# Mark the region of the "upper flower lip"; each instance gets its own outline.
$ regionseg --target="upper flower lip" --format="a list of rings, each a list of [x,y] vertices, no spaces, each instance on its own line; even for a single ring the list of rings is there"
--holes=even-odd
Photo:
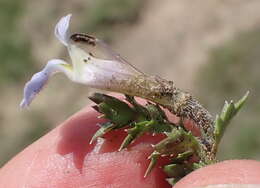
[[[71,40],[76,43],[83,43],[94,47],[98,46],[106,55],[108,57],[113,60],[117,61],[124,64],[128,64],[126,65],[129,66],[134,70],[139,73],[144,74],[143,72],[138,69],[130,63],[123,58],[116,52],[111,49],[106,43],[99,39],[95,37],[88,34],[82,33],[75,33],[70,36],[70,38]]]
[[[68,14],[67,16],[61,18],[59,22],[57,24],[55,28],[55,32],[54,32],[56,37],[66,46],[68,46],[70,33],[69,32],[69,25],[72,14]]]

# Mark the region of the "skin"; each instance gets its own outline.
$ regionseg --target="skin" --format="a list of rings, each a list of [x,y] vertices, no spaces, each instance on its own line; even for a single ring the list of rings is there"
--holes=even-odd
[[[96,118],[99,114],[89,107],[86,107],[53,130],[31,145],[8,162],[0,171],[0,187],[17,188],[44,188],[48,187],[57,188],[85,188],[124,187],[145,188],[170,187],[168,183],[163,179],[166,177],[159,166],[168,163],[166,159],[161,160],[148,177],[142,178],[149,162],[147,158],[152,151],[151,145],[156,143],[163,138],[162,134],[154,137],[145,135],[140,138],[126,150],[119,152],[117,150],[120,144],[126,135],[125,130],[115,131],[105,135],[105,139],[101,139],[89,146],[90,139],[98,128],[97,124],[106,120]],[[212,184],[234,183],[237,184],[260,184],[260,162],[248,160],[235,160],[223,162],[200,169],[188,175],[176,184],[175,188],[186,188]]]

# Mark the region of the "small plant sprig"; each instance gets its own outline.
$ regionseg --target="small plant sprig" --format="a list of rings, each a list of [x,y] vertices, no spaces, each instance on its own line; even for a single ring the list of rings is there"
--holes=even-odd
[[[244,104],[248,96],[248,91],[245,96],[235,103],[232,100],[230,103],[226,102],[220,114],[216,116],[216,119],[214,125],[214,147],[210,156],[214,155],[214,159],[209,159],[207,156],[207,152],[203,143],[203,139],[195,136],[188,130],[186,130],[181,121],[176,124],[170,122],[162,109],[158,104],[148,102],[144,105],[139,104],[132,96],[125,95],[125,99],[129,104],[114,97],[99,93],[95,93],[88,98],[97,104],[93,107],[95,110],[103,114],[103,118],[107,119],[110,121],[100,125],[100,128],[92,138],[91,143],[92,143],[99,137],[103,137],[107,132],[122,128],[126,130],[128,134],[120,146],[119,151],[127,147],[139,137],[146,133],[153,135],[158,134],[164,134],[165,138],[155,145],[152,146],[154,150],[149,157],[150,163],[144,175],[146,177],[155,165],[159,157],[166,156],[170,157],[171,163],[164,166],[163,169],[168,176],[168,182],[173,185],[180,179],[192,171],[201,167],[217,162],[215,157],[218,146],[227,126],[233,117],[234,117]],[[192,161],[193,156],[199,157],[198,161]]]
[[[101,116],[109,121],[100,125],[100,128],[93,136],[90,143],[103,136],[108,132],[118,129],[123,129],[127,130],[127,136],[121,144],[119,151],[126,148],[138,138],[144,134],[164,134],[165,138],[153,146],[153,151],[149,157],[150,163],[144,175],[146,177],[151,171],[160,157],[169,157],[170,163],[164,166],[163,169],[168,177],[167,181],[172,185],[184,176],[196,169],[217,162],[216,155],[219,144],[226,128],[231,120],[241,108],[248,97],[248,93],[235,104],[232,100],[230,103],[226,102],[221,113],[214,120],[212,116],[192,95],[177,88],[172,81],[168,81],[159,77],[151,76],[145,74],[134,67],[112,50],[102,41],[90,35],[79,33],[70,34],[68,30],[71,14],[62,18],[55,27],[55,35],[67,48],[73,63],[71,64],[59,59],[54,59],[49,61],[43,70],[33,75],[30,81],[26,83],[24,90],[24,97],[21,103],[21,107],[28,107],[36,95],[40,92],[51,76],[58,72],[62,72],[71,80],[78,83],[84,84],[90,87],[117,92],[124,94],[127,103],[114,97],[99,93],[95,93],[88,98],[97,104],[92,107],[103,115]],[[186,129],[183,123],[186,119],[193,121],[199,129],[200,136],[194,136],[190,130]],[[163,109],[167,109],[173,114],[180,118],[180,122],[176,123],[169,121]],[[147,100],[147,104],[143,105],[138,103],[134,97],[140,97]],[[107,56],[103,59],[97,58],[98,54],[97,49]]]

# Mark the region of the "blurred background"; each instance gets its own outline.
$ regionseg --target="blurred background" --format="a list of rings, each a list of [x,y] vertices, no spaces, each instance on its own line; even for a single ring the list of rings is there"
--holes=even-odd
[[[193,0],[83,0],[47,0],[39,2],[32,0],[0,0],[0,105],[0,162],[1,166],[14,155],[89,103],[88,97],[89,89],[83,86],[71,83],[62,75],[55,76],[45,89],[32,104],[29,110],[23,110],[19,109],[24,84],[31,77],[33,73],[41,69],[50,58],[64,58],[69,60],[66,50],[55,38],[53,32],[55,25],[60,18],[68,13],[72,13],[72,30],[92,34],[109,42],[114,49],[136,66],[148,74],[155,74],[176,82],[177,86],[194,94],[214,115],[220,111],[225,100],[237,100],[249,89],[251,93],[248,102],[229,127],[222,142],[219,154],[219,159],[247,158],[260,160],[260,115],[260,83],[260,62],[260,0],[213,0],[209,1]]]

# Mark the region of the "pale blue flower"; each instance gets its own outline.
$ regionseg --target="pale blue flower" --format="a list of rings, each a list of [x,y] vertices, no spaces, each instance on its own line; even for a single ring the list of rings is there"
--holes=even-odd
[[[93,56],[92,54],[80,47],[79,43],[78,43],[71,39],[72,36],[69,32],[69,26],[71,15],[70,14],[60,19],[55,28],[55,35],[67,48],[72,61],[72,65],[62,60],[58,59],[54,59],[50,60],[44,68],[39,72],[33,75],[30,81],[27,82],[24,89],[24,97],[20,105],[23,108],[28,107],[37,94],[41,91],[48,81],[50,77],[56,73],[61,72],[65,74],[69,79],[75,82],[84,84],[90,87],[108,90],[113,91],[121,91],[118,88],[118,83],[124,80],[128,80],[134,76],[137,76],[143,74],[137,70],[120,57],[120,56],[107,47],[105,43],[93,37],[90,38],[96,43],[91,47],[98,46],[102,48],[105,52],[110,55],[110,59],[99,59]],[[86,44],[90,47],[92,45]]]

